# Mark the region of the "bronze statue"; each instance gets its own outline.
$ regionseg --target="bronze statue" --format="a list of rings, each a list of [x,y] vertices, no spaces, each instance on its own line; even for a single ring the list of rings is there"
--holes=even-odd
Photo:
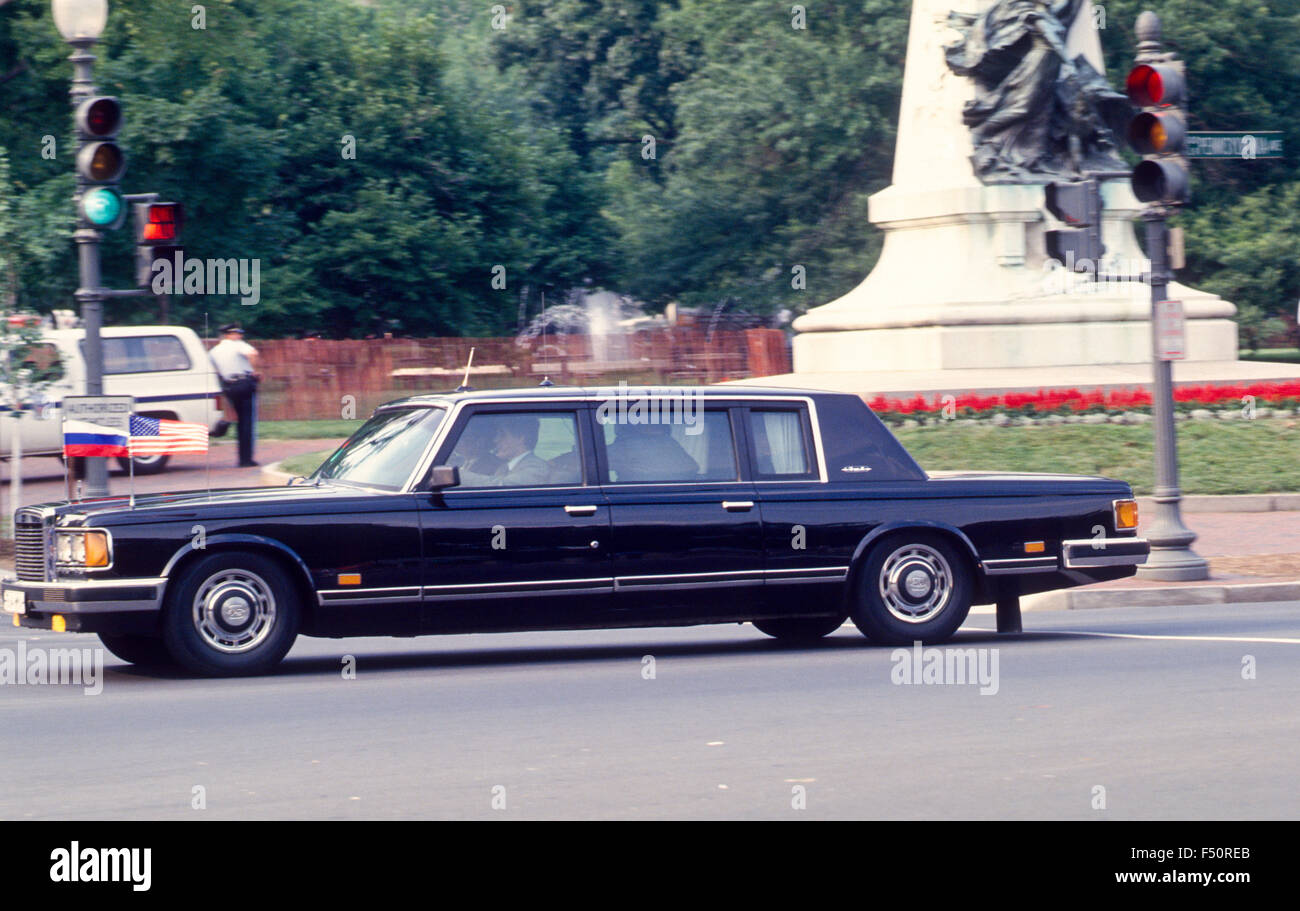
[[[972,161],[976,175],[985,183],[1023,183],[1078,176],[1083,171],[1124,169],[1126,165],[1116,152],[1115,134],[1121,131],[1131,111],[1126,97],[1114,90],[1082,54],[1070,59],[1065,44],[1067,34],[1082,5],[1082,0],[996,0],[979,14],[950,12],[948,24],[963,34],[963,39],[943,49],[950,70],[975,81],[977,96],[964,107],[963,120],[971,130],[974,146]]]

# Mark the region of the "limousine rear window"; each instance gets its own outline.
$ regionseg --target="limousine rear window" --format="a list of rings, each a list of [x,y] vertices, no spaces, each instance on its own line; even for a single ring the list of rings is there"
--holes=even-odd
[[[318,482],[333,481],[397,491],[404,486],[433,437],[446,412],[442,407],[414,407],[388,410],[375,414],[338,449],[326,459],[309,480]]]

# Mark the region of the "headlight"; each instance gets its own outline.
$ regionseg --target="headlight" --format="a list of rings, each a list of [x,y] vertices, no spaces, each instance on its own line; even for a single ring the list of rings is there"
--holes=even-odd
[[[99,530],[56,531],[55,544],[56,563],[60,565],[93,568],[102,568],[110,565],[110,550],[108,532]]]
[[[1138,525],[1138,505],[1136,500],[1126,499],[1124,500],[1115,500],[1113,506],[1116,531],[1123,530],[1136,529]]]

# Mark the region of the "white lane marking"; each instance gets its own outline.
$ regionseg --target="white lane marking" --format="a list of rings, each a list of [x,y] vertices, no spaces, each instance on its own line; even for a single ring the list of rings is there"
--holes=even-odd
[[[1149,634],[1136,634],[1092,631],[1048,630],[1028,630],[1029,633],[1046,635],[1059,634],[1100,637],[1158,640],[1197,641],[1290,644],[1300,644],[1300,638],[1239,637],[1223,636],[1163,635]]]

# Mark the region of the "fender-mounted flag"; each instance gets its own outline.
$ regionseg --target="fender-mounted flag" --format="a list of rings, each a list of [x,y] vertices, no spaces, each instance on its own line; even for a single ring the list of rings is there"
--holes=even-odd
[[[208,427],[202,424],[152,418],[131,414],[130,419],[130,445],[133,456],[145,455],[191,453],[205,453],[208,449]]]
[[[78,420],[65,420],[63,425],[64,441],[64,457],[129,456],[129,441],[126,434],[116,429]]]

